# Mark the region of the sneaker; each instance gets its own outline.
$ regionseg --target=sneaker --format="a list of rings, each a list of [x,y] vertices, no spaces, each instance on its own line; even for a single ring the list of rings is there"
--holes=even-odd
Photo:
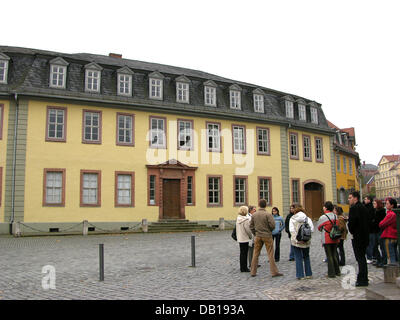
[[[310,276],[306,276],[305,279],[312,279],[314,277]]]
[[[326,258],[322,261],[324,262],[328,262],[328,260]]]
[[[367,264],[371,264],[373,261],[368,259],[367,260]]]
[[[301,278],[297,278],[297,280],[305,280],[307,278],[303,277],[299,277]]]

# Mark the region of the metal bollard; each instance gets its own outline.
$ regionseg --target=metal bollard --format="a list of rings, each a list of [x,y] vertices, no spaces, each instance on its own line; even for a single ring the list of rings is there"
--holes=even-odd
[[[195,237],[193,234],[191,237],[191,244],[192,260],[192,266],[190,267],[195,267]]]
[[[99,267],[100,277],[100,281],[104,281],[104,244],[99,244]]]

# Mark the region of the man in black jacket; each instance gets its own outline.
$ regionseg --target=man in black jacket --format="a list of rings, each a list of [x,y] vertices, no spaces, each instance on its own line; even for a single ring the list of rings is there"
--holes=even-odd
[[[294,250],[290,240],[291,239],[291,235],[289,231],[289,224],[290,218],[294,215],[293,210],[295,209],[295,205],[293,203],[290,207],[290,212],[287,216],[285,220],[285,230],[288,234],[290,243],[290,250],[289,257],[289,261],[294,261]]]
[[[368,212],[366,208],[360,201],[360,196],[359,192],[355,191],[350,194],[348,198],[350,206],[349,216],[348,223],[348,228],[353,238],[352,243],[354,254],[358,264],[358,273],[357,278],[356,287],[364,286],[368,286],[368,268],[366,258],[366,249],[368,245],[369,241],[369,228],[370,228]]]

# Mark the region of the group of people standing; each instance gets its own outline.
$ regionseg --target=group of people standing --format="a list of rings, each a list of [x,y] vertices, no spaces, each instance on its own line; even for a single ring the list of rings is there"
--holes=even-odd
[[[368,270],[367,263],[372,263],[378,267],[382,266],[387,263],[394,263],[398,261],[397,252],[397,241],[396,216],[392,209],[397,207],[396,199],[387,199],[384,208],[382,201],[368,197],[361,204],[359,192],[355,191],[349,195],[350,210],[348,217],[344,216],[342,208],[334,205],[331,201],[324,202],[323,213],[316,224],[316,228],[321,232],[321,241],[325,252],[328,269],[327,277],[333,278],[341,275],[340,267],[346,264],[344,242],[350,233],[353,250],[358,266],[358,272],[356,286],[368,286]],[[314,233],[314,225],[301,205],[291,205],[290,211],[285,220],[280,216],[278,208],[274,207],[271,214],[266,211],[266,200],[259,200],[259,211],[253,206],[248,207],[244,206],[240,207],[236,225],[237,237],[240,247],[240,272],[250,272],[251,276],[255,276],[259,266],[258,261],[259,255],[263,245],[265,244],[272,277],[282,276],[276,264],[280,259],[280,242],[283,230],[287,231],[290,241],[289,261],[295,261],[296,267],[296,278],[300,280],[313,278],[310,257],[311,238],[298,238],[299,231],[305,223],[310,233]]]

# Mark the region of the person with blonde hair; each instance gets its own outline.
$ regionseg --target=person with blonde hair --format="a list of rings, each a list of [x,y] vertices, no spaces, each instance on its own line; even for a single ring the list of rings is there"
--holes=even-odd
[[[236,222],[236,226],[237,242],[239,243],[240,251],[240,272],[250,272],[249,268],[247,267],[247,263],[249,244],[252,241],[253,237],[252,233],[250,229],[250,222],[251,218],[248,215],[248,206],[240,206]]]
[[[291,242],[293,246],[296,268],[296,278],[300,280],[312,278],[312,272],[310,258],[309,254],[311,242],[311,239],[305,242],[297,240],[297,235],[300,228],[306,221],[311,228],[311,232],[313,232],[314,228],[312,220],[306,215],[304,208],[300,205],[296,205],[293,211],[294,215],[290,218],[289,225],[289,229],[291,236]]]

